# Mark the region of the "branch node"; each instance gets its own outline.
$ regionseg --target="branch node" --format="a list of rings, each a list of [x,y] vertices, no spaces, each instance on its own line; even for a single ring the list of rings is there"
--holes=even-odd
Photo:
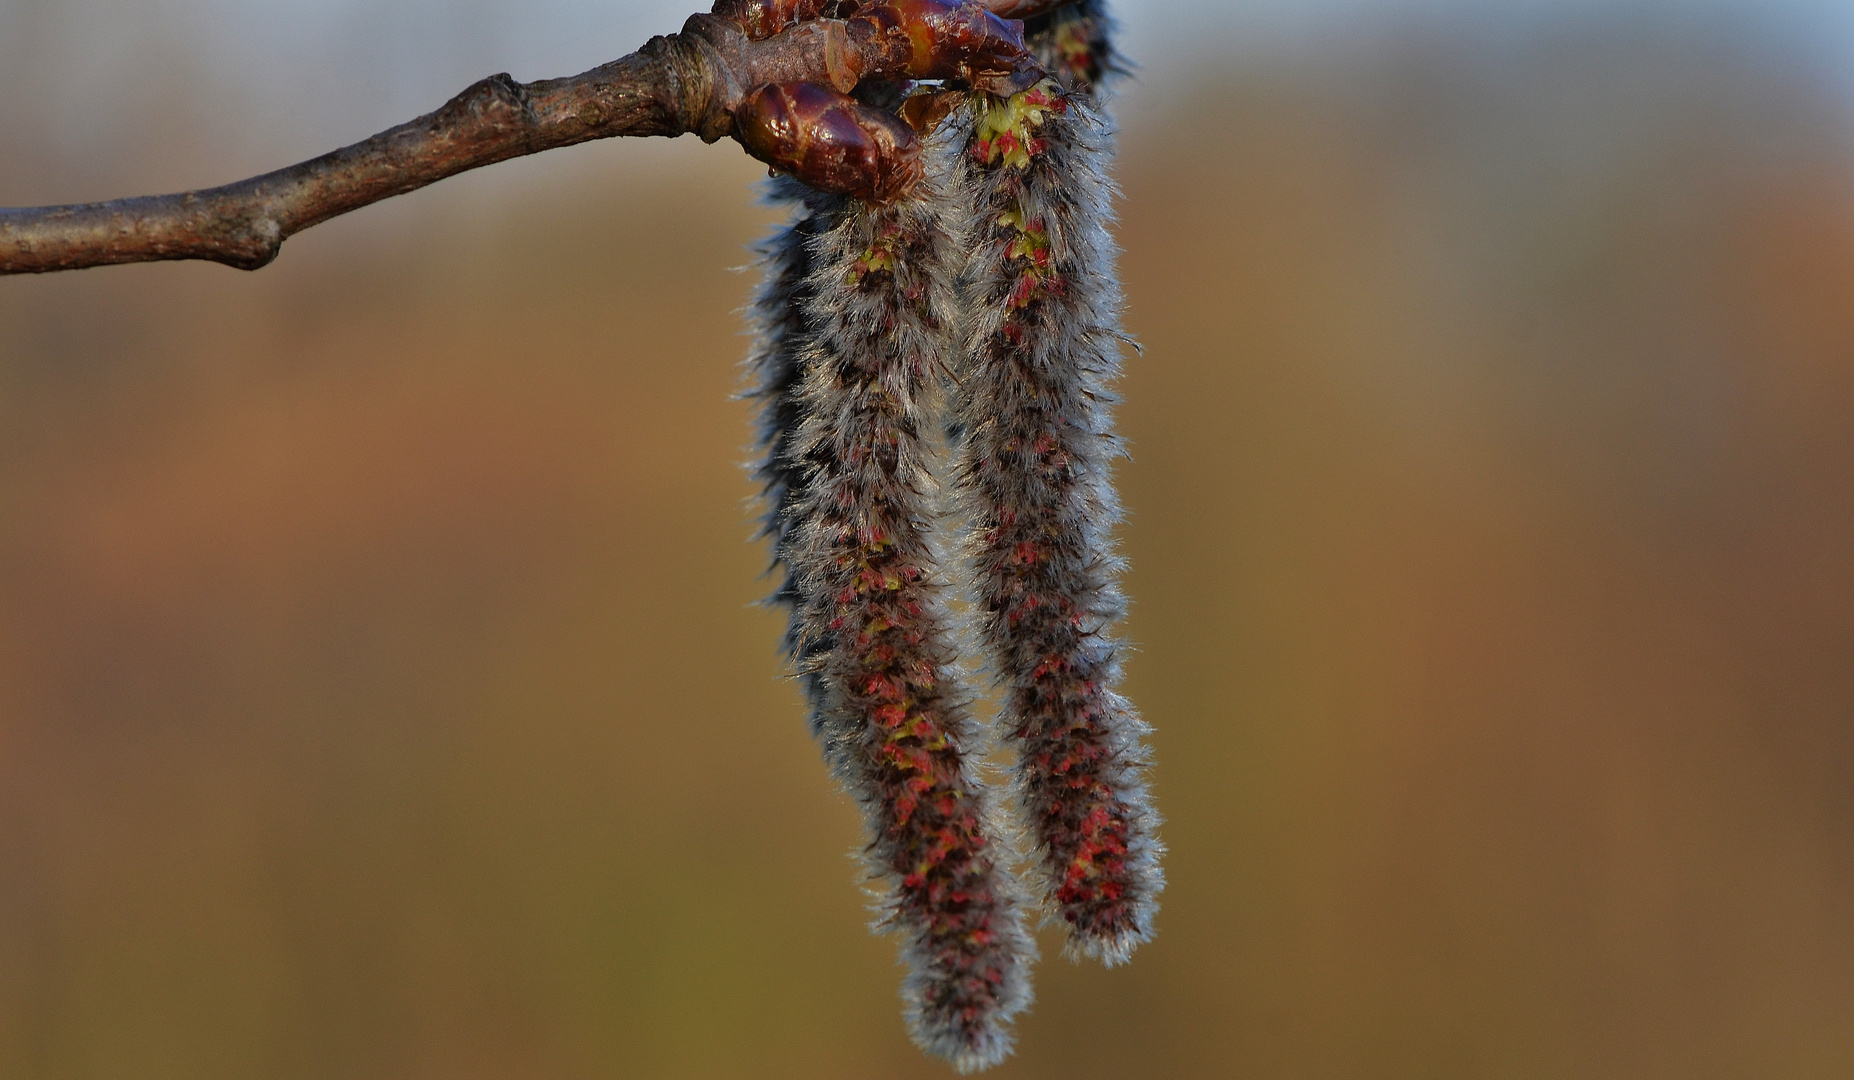
[[[511,125],[530,126],[537,122],[531,97],[525,87],[505,72],[489,76],[473,84],[441,107],[433,116],[435,128],[466,125],[473,121],[486,121],[499,127]]]
[[[254,271],[268,265],[278,257],[286,236],[280,223],[272,217],[267,215],[239,221],[234,229],[228,231],[219,244],[220,251],[212,256],[213,260],[241,270]]]
[[[709,144],[734,133],[733,110],[751,87],[741,85],[736,73],[744,68],[743,52],[749,38],[737,23],[724,17],[699,13],[689,17],[677,38],[687,51],[682,60],[689,70],[678,73],[699,89],[700,95],[684,89],[682,100],[686,127]]]

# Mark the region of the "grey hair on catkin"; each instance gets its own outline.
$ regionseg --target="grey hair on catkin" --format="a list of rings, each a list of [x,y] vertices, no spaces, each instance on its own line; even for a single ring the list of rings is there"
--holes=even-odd
[[[976,770],[986,748],[973,721],[933,532],[941,512],[935,444],[958,323],[953,286],[956,270],[941,189],[930,181],[890,206],[808,192],[796,221],[766,245],[765,280],[753,312],[761,340],[750,360],[758,373],[768,519],[766,529],[786,576],[775,598],[792,606],[787,645],[804,687],[827,762],[864,813],[869,840],[864,859],[882,892],[878,926],[902,937],[904,1010],[914,1042],[965,1072],[992,1066],[1011,1053],[1013,1019],[1031,1000],[1030,969],[1037,955],[990,788]]]
[[[789,207],[790,219],[755,246],[762,278],[746,313],[753,342],[743,367],[750,388],[742,395],[759,401],[756,454],[750,473],[761,486],[760,499],[765,511],[758,537],[770,541],[773,569],[782,577],[768,604],[791,606],[797,602],[798,586],[786,555],[794,521],[789,510],[803,487],[805,469],[792,452],[804,411],[798,393],[802,372],[800,357],[809,340],[804,313],[811,262],[808,245],[828,220],[833,200],[786,176],[766,180],[762,198],[767,205]],[[798,644],[789,627],[784,646],[791,653]]]
[[[958,201],[970,213],[963,233],[970,252],[961,287],[969,316],[959,368],[954,429],[962,438],[957,478],[971,526],[967,550],[980,631],[1001,696],[1003,740],[1016,751],[1016,799],[1031,839],[1043,903],[1068,932],[1067,952],[1118,965],[1152,935],[1158,893],[1163,889],[1157,816],[1146,785],[1148,727],[1118,690],[1124,646],[1115,629],[1126,611],[1112,529],[1121,517],[1110,468],[1123,453],[1111,416],[1123,334],[1111,223],[1113,142],[1095,95],[1097,81],[1120,68],[1109,43],[1110,25],[1098,0],[1087,0],[1048,19],[1031,41],[1062,83],[1048,82],[1008,99],[977,99],[956,168]]]

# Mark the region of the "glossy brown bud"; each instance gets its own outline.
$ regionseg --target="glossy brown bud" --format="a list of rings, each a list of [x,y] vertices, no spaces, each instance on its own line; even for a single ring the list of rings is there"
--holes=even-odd
[[[936,90],[926,86],[908,95],[899,105],[896,113],[919,134],[929,134],[968,97],[967,92]]]
[[[1069,4],[1074,0],[986,0],[986,7],[1003,19],[1025,20],[1042,15]]]
[[[907,75],[919,79],[952,79],[1005,95],[1025,89],[1040,79],[1041,72],[1025,47],[1022,23],[998,17],[976,0],[887,0],[883,3],[864,5],[850,21],[852,36],[872,34],[884,42]]]
[[[716,0],[711,13],[733,20],[741,26],[751,40],[761,40],[775,35],[791,24],[835,15],[839,0]]]
[[[811,83],[765,84],[749,92],[735,112],[735,135],[750,155],[816,189],[886,204],[907,193],[920,178],[923,170],[915,131],[894,115],[861,104],[831,88]]]

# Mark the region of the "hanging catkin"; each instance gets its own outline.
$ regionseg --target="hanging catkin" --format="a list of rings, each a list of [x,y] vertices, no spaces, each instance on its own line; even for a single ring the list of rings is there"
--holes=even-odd
[[[812,723],[834,772],[864,810],[870,836],[866,862],[886,892],[878,925],[900,935],[909,972],[903,989],[908,1021],[915,1042],[965,1071],[995,1064],[1011,1051],[1010,1020],[1030,1002],[1029,969],[1035,957],[1005,845],[997,838],[991,794],[974,769],[984,749],[971,720],[931,533],[939,511],[930,433],[939,429],[943,379],[953,359],[955,315],[943,201],[928,182],[886,207],[810,192],[797,223],[768,245],[766,283],[756,305],[766,481],[775,554],[787,569],[779,596],[793,606],[788,642],[812,710]]]
[[[1156,824],[1144,779],[1146,726],[1118,691],[1122,647],[1115,628],[1126,609],[1110,530],[1120,517],[1110,465],[1123,452],[1111,425],[1112,383],[1119,373],[1120,309],[1111,221],[1111,136],[1093,102],[1092,83],[1111,66],[1103,12],[1091,2],[1051,17],[1031,43],[1070,89],[1052,80],[1006,99],[976,94],[956,191],[970,213],[962,297],[971,315],[960,362],[956,417],[963,439],[958,478],[972,530],[967,549],[979,624],[1003,702],[1000,727],[1017,755],[1015,791],[1031,836],[1043,900],[1068,928],[1068,951],[1117,964],[1152,935],[1157,892],[1163,887]]]

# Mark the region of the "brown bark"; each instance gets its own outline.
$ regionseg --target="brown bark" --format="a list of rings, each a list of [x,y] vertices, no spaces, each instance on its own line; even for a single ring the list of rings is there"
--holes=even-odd
[[[637,52],[574,77],[522,84],[501,73],[478,82],[434,112],[304,163],[218,188],[75,205],[0,210],[0,274],[38,273],[131,262],[203,259],[252,270],[272,262],[287,237],[341,214],[498,161],[601,138],[697,134],[710,143],[733,133],[733,113],[747,91],[767,83],[841,81],[846,63],[866,78],[901,74],[905,41],[847,31],[842,20],[800,22],[765,40],[750,41],[738,23],[712,15],[695,15],[678,34],[654,37]],[[1016,17],[1033,5],[1046,10],[1069,0],[984,0]]]

